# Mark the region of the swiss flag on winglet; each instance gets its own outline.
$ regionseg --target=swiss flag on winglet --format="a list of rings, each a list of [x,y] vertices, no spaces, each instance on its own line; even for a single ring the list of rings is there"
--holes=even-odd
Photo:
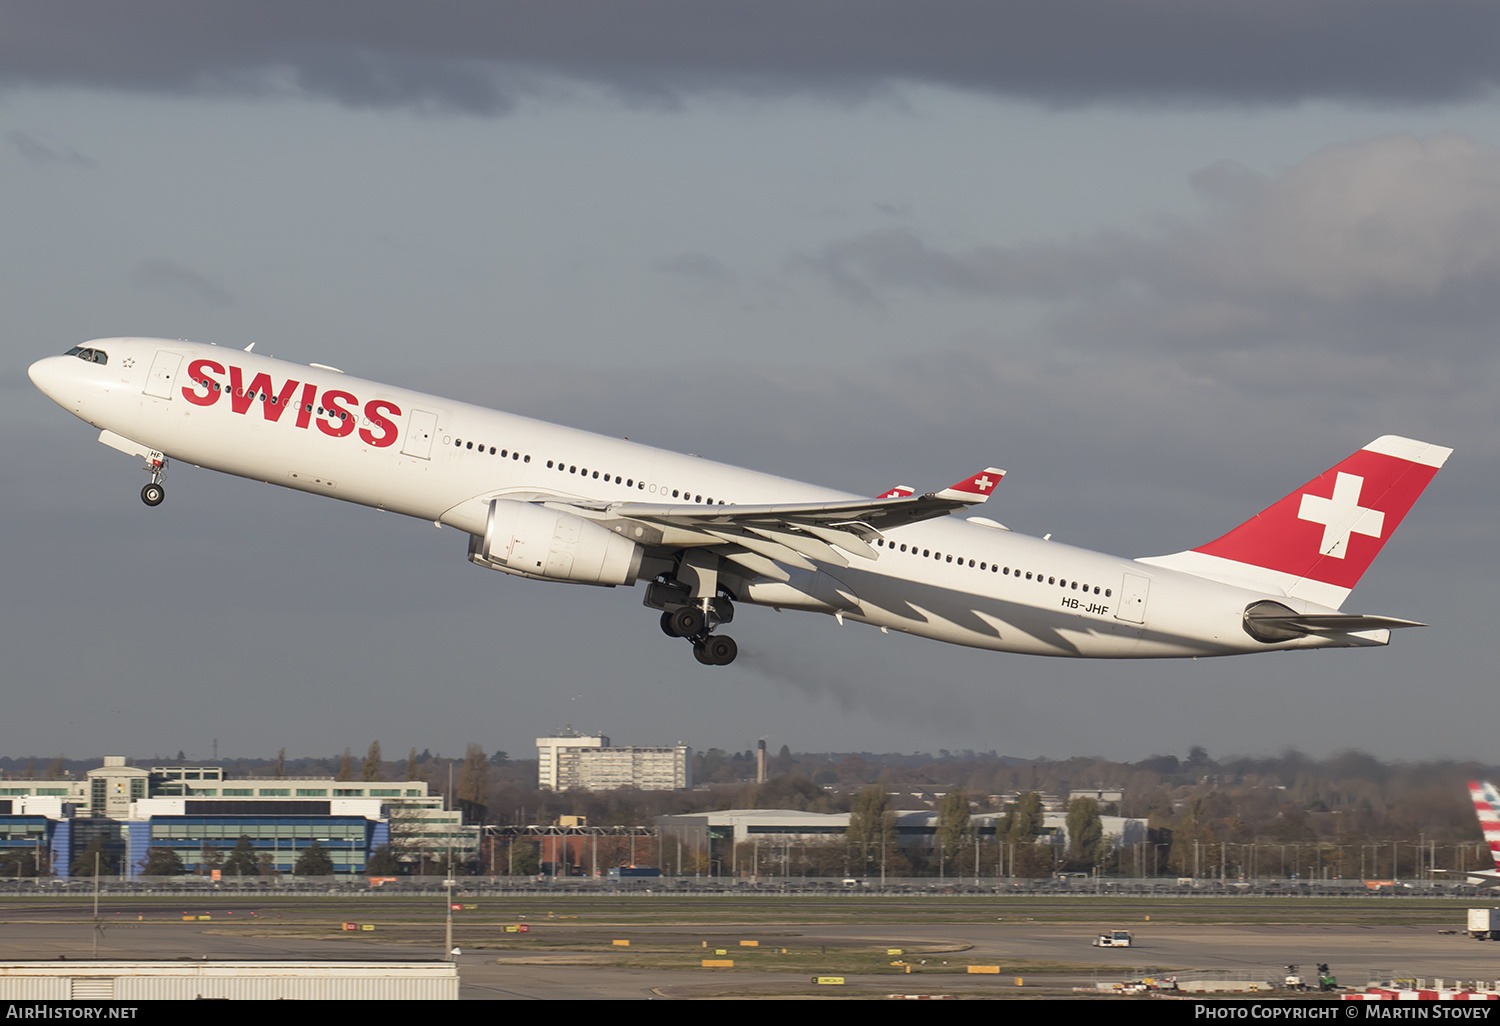
[[[879,499],[900,498],[909,497],[915,493],[915,489],[909,486],[895,486],[889,490],[875,497]]]
[[[1452,450],[1393,436],[1383,436],[1222,537],[1193,551],[1346,588],[1353,588]]]
[[[938,498],[973,503],[978,503],[986,500],[1005,475],[1005,471],[991,467],[935,494]]]

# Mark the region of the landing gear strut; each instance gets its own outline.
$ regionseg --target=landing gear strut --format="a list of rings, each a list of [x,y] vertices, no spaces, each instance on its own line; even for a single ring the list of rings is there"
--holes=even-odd
[[[152,452],[148,458],[148,462],[144,469],[151,473],[151,481],[141,489],[142,502],[151,508],[160,505],[164,499],[165,492],[162,482],[168,461],[161,453]]]

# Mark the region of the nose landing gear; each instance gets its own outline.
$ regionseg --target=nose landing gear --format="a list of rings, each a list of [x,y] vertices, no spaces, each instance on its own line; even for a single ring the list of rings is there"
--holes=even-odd
[[[144,504],[150,507],[154,507],[160,505],[164,499],[165,492],[162,482],[169,462],[164,455],[158,452],[152,452],[148,457],[148,462],[144,469],[151,473],[151,481],[141,489],[141,497]]]

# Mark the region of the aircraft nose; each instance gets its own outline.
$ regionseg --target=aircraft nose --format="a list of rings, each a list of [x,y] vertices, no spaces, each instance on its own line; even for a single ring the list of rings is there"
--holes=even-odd
[[[60,374],[58,364],[64,357],[50,356],[32,363],[28,370],[28,375],[38,389],[51,398],[56,398],[55,391]]]

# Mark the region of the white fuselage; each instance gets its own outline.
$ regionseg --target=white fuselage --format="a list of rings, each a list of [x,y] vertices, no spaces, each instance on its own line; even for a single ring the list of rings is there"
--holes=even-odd
[[[131,338],[89,342],[108,354],[104,364],[58,355],[32,365],[31,378],[55,401],[88,423],[181,462],[415,517],[482,536],[490,500],[736,504],[805,503],[856,498],[833,490],[544,422],[243,351],[189,342]],[[822,566],[823,578],[803,572],[786,584],[756,583],[736,599],[781,607],[820,609],[853,620],[956,644],[1040,655],[1120,658],[1209,656],[1330,644],[1313,636],[1270,645],[1249,637],[1241,624],[1246,605],[1270,596],[1301,613],[1324,608],[949,516],[885,531],[875,559],[852,557],[848,567]],[[1381,644],[1374,636],[1338,644]]]

